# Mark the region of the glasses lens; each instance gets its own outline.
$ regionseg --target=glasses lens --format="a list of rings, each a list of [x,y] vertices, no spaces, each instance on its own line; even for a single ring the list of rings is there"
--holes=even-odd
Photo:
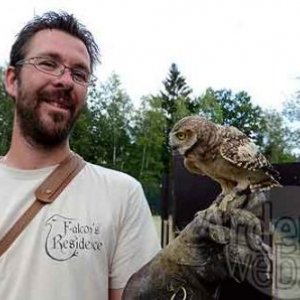
[[[61,70],[65,69],[64,68],[64,66],[56,61],[51,59],[45,58],[34,58],[34,60],[33,62],[38,69],[45,72],[55,75],[59,76],[61,74]]]
[[[73,69],[71,69],[72,77],[74,81],[80,84],[84,85],[88,85],[89,83],[89,77],[90,77],[89,73],[83,70]]]

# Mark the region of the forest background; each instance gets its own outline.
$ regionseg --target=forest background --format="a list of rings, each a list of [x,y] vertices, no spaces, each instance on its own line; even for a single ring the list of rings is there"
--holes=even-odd
[[[160,213],[161,184],[163,174],[170,172],[171,151],[168,146],[168,133],[176,121],[188,115],[202,115],[217,123],[236,127],[248,135],[272,163],[296,162],[300,160],[299,142],[300,132],[299,125],[300,119],[300,92],[290,96],[283,105],[282,111],[265,109],[253,104],[251,97],[246,91],[233,92],[230,88],[215,90],[210,87],[206,88],[201,95],[193,96],[193,91],[175,63],[173,63],[162,82],[161,90],[141,98],[140,105],[136,107],[122,86],[121,78],[114,72],[104,84],[98,82],[90,88],[86,105],[71,135],[71,147],[88,161],[97,164],[125,172],[131,175],[141,182],[153,214]],[[3,77],[4,67],[0,67],[0,155],[4,155],[8,149],[10,142],[13,118],[13,103],[6,93],[3,84]]]

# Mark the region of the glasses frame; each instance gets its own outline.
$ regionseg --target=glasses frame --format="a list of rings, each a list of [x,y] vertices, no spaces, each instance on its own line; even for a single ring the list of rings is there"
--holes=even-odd
[[[18,61],[15,65],[18,66],[26,65],[30,65],[34,66],[37,70],[43,73],[57,77],[61,76],[65,73],[66,69],[69,69],[71,77],[74,82],[74,83],[87,87],[93,85],[97,79],[97,77],[93,74],[89,72],[88,73],[88,79],[87,83],[78,82],[75,78],[74,71],[76,68],[69,67],[62,63],[52,58],[39,56],[37,57],[32,57],[23,59]],[[45,70],[36,64],[35,61],[37,59],[44,59],[55,62],[57,64],[59,71],[60,69],[60,74],[56,74],[50,71]],[[61,68],[58,67],[61,66]]]

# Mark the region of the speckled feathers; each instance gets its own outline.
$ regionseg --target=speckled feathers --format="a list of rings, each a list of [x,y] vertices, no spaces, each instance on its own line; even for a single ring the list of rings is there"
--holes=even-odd
[[[187,169],[194,173],[203,174],[208,176],[220,183],[223,193],[227,193],[234,187],[243,188],[247,185],[254,189],[267,189],[271,187],[280,185],[273,176],[276,172],[270,163],[258,149],[254,143],[242,132],[236,128],[231,126],[222,126],[214,123],[200,116],[190,116],[182,119],[176,123],[171,131],[169,136],[170,144],[173,150],[177,150],[184,158],[184,163]]]

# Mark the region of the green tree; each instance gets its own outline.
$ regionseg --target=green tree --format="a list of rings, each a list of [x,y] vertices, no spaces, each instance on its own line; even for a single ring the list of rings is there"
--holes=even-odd
[[[251,97],[246,92],[242,91],[235,94],[230,90],[223,89],[215,91],[211,88],[208,88],[202,97],[201,95],[197,100],[199,109],[198,113],[205,116],[215,122],[220,124],[234,126],[253,139],[258,146],[262,146],[263,142],[263,132],[266,127],[263,111],[259,106],[255,105],[251,102]]]
[[[176,121],[188,115],[195,113],[197,107],[195,101],[191,97],[192,89],[187,84],[185,79],[180,73],[176,64],[172,64],[169,70],[168,77],[163,82],[164,86],[164,90],[160,92],[159,98],[161,99],[161,107],[165,121],[165,126],[163,131],[164,139],[161,151],[161,160],[163,168],[163,172],[162,173],[164,177],[165,186],[170,188],[165,189],[166,194],[162,196],[163,201],[162,203],[163,219],[167,219],[170,212],[170,206],[168,202],[172,197],[169,193],[172,189],[173,181],[172,176],[172,172],[169,171],[173,169],[172,164],[171,153],[169,146],[169,134]]]
[[[130,98],[121,87],[121,83],[119,77],[114,73],[102,89],[103,105],[105,109],[106,129],[107,133],[108,148],[109,166],[119,170],[127,171],[129,167],[129,152],[131,141],[130,135],[132,128],[131,120],[133,117],[134,109]]]
[[[165,119],[165,127],[164,131],[165,137],[162,150],[162,161],[164,168],[164,173],[169,173],[170,165],[170,150],[168,144],[168,137],[169,133],[176,121],[187,115],[194,113],[196,109],[196,102],[193,100],[191,98],[192,89],[187,85],[186,80],[181,74],[176,64],[173,63],[170,68],[168,76],[163,82],[164,86],[164,90],[160,92],[159,98],[161,98],[161,106]]]
[[[146,97],[143,97],[140,107],[136,114],[133,132],[133,143],[130,161],[133,169],[131,172],[136,178],[140,180],[145,190],[152,211],[154,212],[159,210],[159,205],[158,200],[160,196],[160,191],[161,175],[163,171],[163,165],[161,159],[161,154],[165,137],[164,135],[165,121],[161,106],[161,98],[150,96]]]
[[[281,113],[277,111],[273,110],[266,110],[265,112],[266,128],[264,132],[264,142],[263,149],[264,153],[271,163],[275,163],[294,162],[296,158],[292,153],[292,151],[295,146],[295,142],[293,139],[293,133],[291,129],[287,126]]]
[[[300,121],[300,91],[297,91],[294,96],[290,99],[284,103],[283,114],[292,122],[296,121]]]
[[[284,116],[288,119],[290,123],[289,128],[291,128],[292,134],[292,140],[294,145],[293,152],[296,155],[295,153],[298,153],[298,159],[297,157],[298,162],[300,159],[299,150],[300,130],[300,125],[299,127],[300,121],[300,91],[297,91],[293,97],[284,103],[283,112],[282,112]]]
[[[87,104],[72,134],[72,145],[76,151],[82,154],[84,158],[94,163],[120,170],[127,171],[130,167],[130,163],[128,159],[131,145],[131,139],[130,135],[131,129],[131,122],[133,111],[133,105],[127,94],[122,89],[120,79],[116,74],[112,74],[112,76],[103,84],[98,87],[92,87],[89,93]]]
[[[161,107],[161,99],[156,97],[148,96],[150,97],[143,97],[139,110],[136,113],[135,120],[135,124],[133,132],[134,139],[134,143],[136,147],[136,151],[134,154],[133,160],[138,167],[136,175],[137,178],[142,179],[149,176],[149,174],[153,174],[157,178],[162,171],[161,166],[160,156],[164,139],[165,118],[164,118]]]
[[[8,150],[10,143],[12,131],[13,119],[13,102],[7,94],[5,90],[4,84],[3,80],[4,70],[1,66],[0,69],[0,129],[1,127],[0,134],[0,155],[4,155]]]
[[[71,134],[70,139],[70,144],[72,149],[83,157],[88,161],[95,163],[97,160],[96,153],[93,142],[92,135],[92,127],[91,125],[93,121],[92,113],[89,106],[86,104]]]

